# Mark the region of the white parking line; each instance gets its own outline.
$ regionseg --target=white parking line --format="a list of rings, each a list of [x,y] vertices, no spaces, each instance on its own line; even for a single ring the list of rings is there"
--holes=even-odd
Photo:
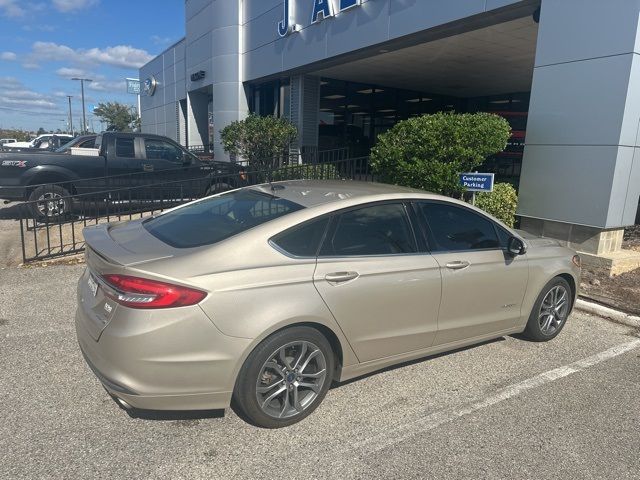
[[[528,391],[581,371],[640,347],[640,338],[633,341],[616,346],[594,355],[561,367],[543,373],[518,383],[509,386],[483,399],[450,409],[440,411],[420,418],[354,444],[350,450],[358,450],[362,453],[373,453],[406,440],[422,432],[431,430],[462,417],[520,395]]]

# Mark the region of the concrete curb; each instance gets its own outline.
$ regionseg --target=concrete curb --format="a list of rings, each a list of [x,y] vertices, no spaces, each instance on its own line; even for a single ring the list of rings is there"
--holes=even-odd
[[[614,309],[580,299],[578,299],[575,304],[575,308],[581,311],[602,317],[621,324],[634,328],[640,328],[640,317],[631,315],[615,310]]]

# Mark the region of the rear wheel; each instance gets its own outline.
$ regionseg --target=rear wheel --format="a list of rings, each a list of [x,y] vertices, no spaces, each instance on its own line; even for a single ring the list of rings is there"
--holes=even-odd
[[[537,300],[530,315],[524,334],[525,338],[534,341],[541,342],[548,341],[556,337],[560,332],[564,326],[571,311],[573,300],[572,290],[567,281],[560,277],[556,277],[544,287]]]
[[[70,212],[72,203],[70,193],[63,187],[56,185],[44,185],[36,188],[32,191],[29,197],[29,209],[34,219],[41,221],[56,221],[64,217]]]
[[[280,428],[296,423],[311,414],[323,400],[331,384],[334,365],[334,354],[327,339],[318,331],[309,327],[293,327],[276,333],[262,342],[248,357],[239,374],[233,397],[234,406],[240,415],[254,425],[266,428]]]

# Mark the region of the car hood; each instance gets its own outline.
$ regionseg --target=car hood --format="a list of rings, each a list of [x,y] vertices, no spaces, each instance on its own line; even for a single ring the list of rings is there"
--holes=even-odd
[[[552,247],[563,246],[559,241],[555,239],[537,236],[525,231],[519,230],[515,230],[526,242],[529,246],[533,248]]]

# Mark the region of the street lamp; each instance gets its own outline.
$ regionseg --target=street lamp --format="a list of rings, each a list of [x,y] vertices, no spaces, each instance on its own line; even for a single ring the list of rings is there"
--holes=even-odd
[[[86,115],[85,105],[84,88],[84,82],[92,82],[92,79],[84,78],[79,78],[73,77],[72,80],[81,82],[81,94],[82,102],[83,122],[82,131],[81,133],[85,134],[87,130]]]
[[[72,109],[71,100],[73,97],[69,95],[67,95],[68,100],[69,114],[69,126],[70,134],[73,135],[73,126]]]

